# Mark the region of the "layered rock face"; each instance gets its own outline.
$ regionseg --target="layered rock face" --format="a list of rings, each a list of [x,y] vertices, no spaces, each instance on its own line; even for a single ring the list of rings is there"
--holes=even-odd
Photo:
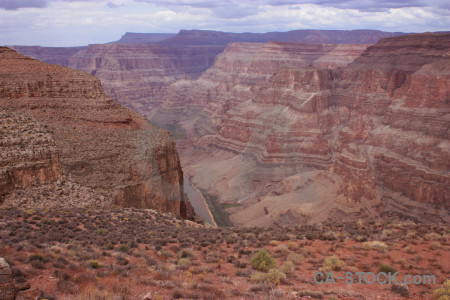
[[[197,80],[181,80],[171,85],[167,101],[149,116],[156,122],[179,122],[191,138],[179,143],[184,170],[194,183],[222,201],[240,202],[243,206],[229,209],[234,224],[251,225],[285,224],[304,222],[318,222],[332,218],[375,218],[392,215],[423,221],[449,222],[450,195],[449,158],[449,63],[450,35],[442,33],[412,35],[383,39],[374,46],[360,45],[313,45],[281,43],[255,44],[237,43],[229,45],[223,54],[219,55],[214,65]]]
[[[82,72],[54,65],[49,65],[24,56],[8,48],[2,47],[0,51],[0,109],[2,113],[1,143],[2,153],[0,185],[3,202],[8,203],[10,194],[20,197],[12,191],[18,188],[25,194],[29,186],[48,184],[46,194],[55,192],[52,182],[59,179],[57,185],[69,185],[71,189],[60,189],[62,199],[77,190],[85,189],[84,195],[91,195],[90,201],[99,205],[110,205],[114,204],[127,207],[154,208],[170,212],[182,217],[192,217],[193,211],[184,194],[183,187],[183,175],[173,138],[168,132],[150,124],[144,118],[114,102],[104,94],[100,81],[93,76]],[[47,195],[43,201],[48,198],[54,198],[54,195]]]
[[[138,45],[111,44],[107,45],[91,45],[86,49],[78,52],[70,58],[69,67],[84,71],[95,75],[100,78],[107,94],[116,99],[122,104],[140,113],[144,113],[159,105],[164,97],[167,87],[177,80],[184,78],[196,78],[212,64],[216,55],[224,50],[224,46],[199,46],[177,47],[166,47],[155,45]]]

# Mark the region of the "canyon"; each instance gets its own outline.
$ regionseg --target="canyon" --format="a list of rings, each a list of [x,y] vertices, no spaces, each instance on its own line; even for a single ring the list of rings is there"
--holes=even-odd
[[[450,110],[449,61],[450,33],[427,33],[383,39],[374,45],[323,45],[280,43],[232,43],[216,59],[215,64],[196,80],[185,79],[173,83],[168,90],[167,100],[148,115],[151,120],[158,123],[177,123],[183,127],[189,138],[178,142],[185,173],[194,184],[221,203],[233,204],[228,209],[232,223],[238,225],[288,225],[306,222],[315,223],[327,220],[395,218],[408,218],[416,221],[449,222],[450,194],[450,146],[448,137]]]
[[[277,34],[236,34],[192,30],[146,44],[144,35],[129,35],[132,44],[121,43],[89,46],[67,54],[63,61],[69,66],[98,76],[108,95],[159,125],[176,127],[183,133],[177,143],[184,173],[206,198],[229,216],[227,224],[244,225],[286,225],[341,220],[404,218],[424,222],[450,222],[450,188],[449,98],[449,63],[450,35],[446,33],[403,34],[372,31],[298,31]],[[33,57],[45,56],[30,47],[14,48]]]
[[[60,66],[47,64],[27,57],[7,47],[0,47],[0,131],[1,136],[0,187],[1,206],[36,207],[46,208],[57,207],[124,207],[151,208],[169,212],[183,218],[194,219],[194,212],[183,190],[183,174],[174,140],[170,133],[149,123],[145,118],[118,104],[105,94],[99,79],[87,73]]]

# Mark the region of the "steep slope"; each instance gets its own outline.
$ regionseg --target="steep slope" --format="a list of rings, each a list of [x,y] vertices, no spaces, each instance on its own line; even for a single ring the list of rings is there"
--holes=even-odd
[[[239,203],[243,206],[228,209],[235,224],[250,225],[285,224],[303,222],[320,222],[327,219],[358,218],[372,218],[398,216],[423,221],[438,221],[449,222],[450,186],[449,102],[450,96],[449,63],[450,33],[412,35],[383,39],[377,44],[366,49],[365,45],[301,45],[277,43],[261,44],[238,43],[229,45],[223,54],[219,55],[214,65],[197,80],[183,80],[172,84],[167,101],[149,116],[156,122],[180,123],[191,138],[179,143],[184,170],[196,185],[221,201]]]
[[[169,133],[148,123],[144,118],[117,104],[104,94],[100,81],[93,76],[85,73],[54,65],[49,65],[22,55],[8,48],[0,47],[0,109],[2,113],[2,134],[1,139],[2,153],[0,185],[3,202],[17,204],[16,200],[21,196],[10,192],[19,188],[26,194],[26,189],[33,186],[45,184],[47,197],[52,200],[55,192],[55,180],[59,179],[58,185],[66,184],[72,187],[69,194],[78,189],[84,189],[90,204],[108,206],[112,204],[129,207],[154,208],[170,212],[183,217],[192,217],[192,210],[184,195],[183,186],[183,175],[173,139]],[[44,199],[42,203],[23,203],[27,205],[37,204],[48,206],[62,203],[52,203]]]

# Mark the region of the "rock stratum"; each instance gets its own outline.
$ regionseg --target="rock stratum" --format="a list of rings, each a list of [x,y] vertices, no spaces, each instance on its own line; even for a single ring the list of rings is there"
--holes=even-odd
[[[184,218],[193,218],[193,210],[183,191],[183,175],[174,141],[170,133],[151,124],[143,117],[123,107],[104,94],[100,81],[92,75],[60,66],[46,64],[22,55],[9,48],[0,47],[0,158],[0,198],[3,205],[47,207],[56,206],[81,206],[90,205],[100,207],[115,205],[126,207],[153,208],[172,213]]]
[[[276,43],[232,43],[216,59],[215,63],[196,80],[186,79],[175,82],[169,87],[166,101],[148,116],[157,123],[179,123],[190,137],[178,143],[184,170],[194,184],[219,201],[234,204],[228,211],[234,224],[243,225],[287,224],[342,219],[406,218],[426,222],[450,222],[450,138],[450,33],[425,33],[383,39],[374,45],[336,45]]]
[[[182,30],[177,34],[133,33],[127,33],[116,43],[67,48],[26,46],[13,46],[14,49],[27,56],[39,59],[45,62],[58,64],[87,72],[101,79],[106,94],[125,106],[130,108],[142,114],[146,114],[161,104],[163,100],[167,98],[167,88],[176,81],[187,78],[196,79],[205,71],[213,65],[216,56],[223,51],[228,44],[234,42],[257,42],[266,43],[270,41],[337,44],[344,43],[374,44],[381,38],[401,35],[405,33],[393,33],[374,30],[297,30],[286,32],[252,33],[232,33],[216,31],[196,30]]]

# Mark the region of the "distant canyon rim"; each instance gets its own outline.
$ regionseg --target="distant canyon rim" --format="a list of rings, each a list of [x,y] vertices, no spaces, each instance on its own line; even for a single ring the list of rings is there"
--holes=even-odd
[[[168,36],[139,34],[128,34],[115,43],[72,48],[57,48],[14,46],[17,51],[46,62],[60,64],[92,74],[100,79],[106,94],[160,126],[171,129],[174,134],[184,173],[215,207],[218,225],[288,225],[338,220],[401,218],[424,222],[450,222],[450,59],[450,33],[403,34],[374,31],[295,31],[286,33],[238,34],[194,30]]]

